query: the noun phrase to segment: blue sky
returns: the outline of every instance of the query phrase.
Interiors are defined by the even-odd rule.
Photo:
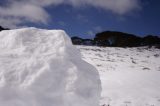
[[[62,29],[66,31],[70,36],[79,36],[85,38],[93,38],[97,32],[106,31],[106,30],[119,31],[135,34],[139,36],[143,36],[148,34],[159,35],[160,37],[160,20],[159,22],[160,16],[160,1],[156,0],[28,0],[26,3],[26,0],[0,0],[0,25],[11,28],[30,27],[35,27],[49,29]]]

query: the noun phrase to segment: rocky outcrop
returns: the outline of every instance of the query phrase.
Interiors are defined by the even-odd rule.
[[[109,31],[105,31],[107,32],[104,32],[96,34],[95,38],[93,39],[96,41],[96,45],[101,46],[106,46],[121,47],[133,47],[140,46],[141,44],[142,38],[138,37],[135,35],[125,33],[121,32]]]
[[[145,37],[144,37],[142,41],[142,45],[146,46],[147,45],[151,46],[154,45],[160,45],[160,38],[157,36],[149,35]]]
[[[73,44],[78,45],[85,45],[98,46],[102,46],[107,47],[105,46],[114,47],[132,47],[147,46],[151,46],[149,47],[153,46],[160,47],[160,38],[158,36],[148,35],[144,37],[140,37],[136,35],[126,33],[122,32],[112,31],[106,31],[104,32],[103,32],[96,34],[94,40],[90,39],[85,39],[78,37],[73,37],[71,38],[73,43]]]
[[[0,31],[5,30],[10,30],[7,28],[3,28],[1,25],[0,27]]]
[[[76,37],[71,37],[72,43],[75,45],[86,45],[90,46],[95,45],[95,44],[94,40],[90,39],[85,39],[78,37],[74,36]]]

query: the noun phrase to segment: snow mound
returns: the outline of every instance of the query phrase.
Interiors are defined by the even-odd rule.
[[[7,31],[2,31],[0,34],[0,104],[3,106],[99,106],[99,101],[101,89],[100,80],[99,75],[96,69],[89,64],[83,61],[79,52],[72,45],[70,39],[64,31],[60,30],[45,30],[33,28],[22,28],[24,29],[19,29]]]

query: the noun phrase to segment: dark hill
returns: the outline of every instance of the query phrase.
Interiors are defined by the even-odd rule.
[[[95,36],[94,40],[90,39],[85,39],[78,37],[73,37],[71,38],[73,43],[73,44],[78,45],[87,45],[98,46],[102,46],[107,47],[105,46],[114,47],[131,47],[148,46],[155,46],[160,47],[160,38],[157,36],[149,35],[145,37],[141,38],[143,37],[139,37],[136,35],[130,34],[122,32],[112,31],[104,31],[106,32],[97,33]]]
[[[86,45],[90,46],[95,45],[95,44],[94,40],[90,39],[85,39],[78,37],[74,36],[76,37],[71,37],[72,43],[75,45]]]
[[[130,34],[121,32],[111,31],[107,31],[100,33],[96,34],[95,38],[93,39],[95,40],[97,45],[100,46],[106,46],[121,47],[133,47],[140,46],[141,44],[142,38],[140,37],[138,37],[135,35]]]
[[[7,28],[3,28],[1,25],[0,27],[0,31],[5,30],[10,30]]]
[[[160,38],[157,36],[149,35],[145,37],[144,36],[142,43],[142,45],[145,45],[143,46],[148,45],[150,46],[155,45],[159,45],[160,43]]]

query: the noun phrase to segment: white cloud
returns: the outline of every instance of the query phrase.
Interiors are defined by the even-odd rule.
[[[104,29],[100,26],[97,26],[94,28],[95,32],[100,32]]]
[[[140,4],[139,1],[141,0],[6,0],[8,1],[6,6],[0,7],[0,25],[2,25],[6,23],[6,25],[10,26],[18,26],[26,22],[41,23],[46,24],[48,21],[50,16],[48,12],[45,9],[45,7],[57,5],[63,4],[67,4],[77,8],[85,6],[92,6],[96,8],[100,8],[107,11],[110,11],[117,14],[122,15],[126,14],[136,9],[140,8]]]
[[[93,36],[97,33],[101,32],[103,29],[101,26],[96,26],[92,28],[93,29],[86,32],[89,36]]]
[[[122,15],[127,13],[130,12],[135,9],[139,9],[140,7],[140,0],[68,0],[69,2],[67,3],[76,7],[79,6],[79,7],[82,6],[89,5],[94,7],[103,9],[109,11],[109,10],[117,14],[118,14]]]
[[[47,23],[49,19],[49,15],[45,10],[44,8],[38,5],[32,4],[29,2],[22,2],[24,1],[19,2],[13,1],[15,2],[8,2],[11,4],[9,4],[5,7],[0,7],[0,25],[6,26],[11,28],[15,28],[26,22],[39,23],[47,24],[45,23]]]
[[[89,22],[89,21],[86,16],[82,15],[83,14],[79,14],[78,13],[77,18],[80,22],[85,22],[85,23]]]
[[[88,35],[93,36],[95,33],[91,30],[90,29],[87,33]]]
[[[21,20],[14,18],[13,18],[9,17],[11,18],[7,17],[9,18],[4,17],[0,17],[0,25],[7,28],[17,28],[18,26],[16,25],[21,23]]]

